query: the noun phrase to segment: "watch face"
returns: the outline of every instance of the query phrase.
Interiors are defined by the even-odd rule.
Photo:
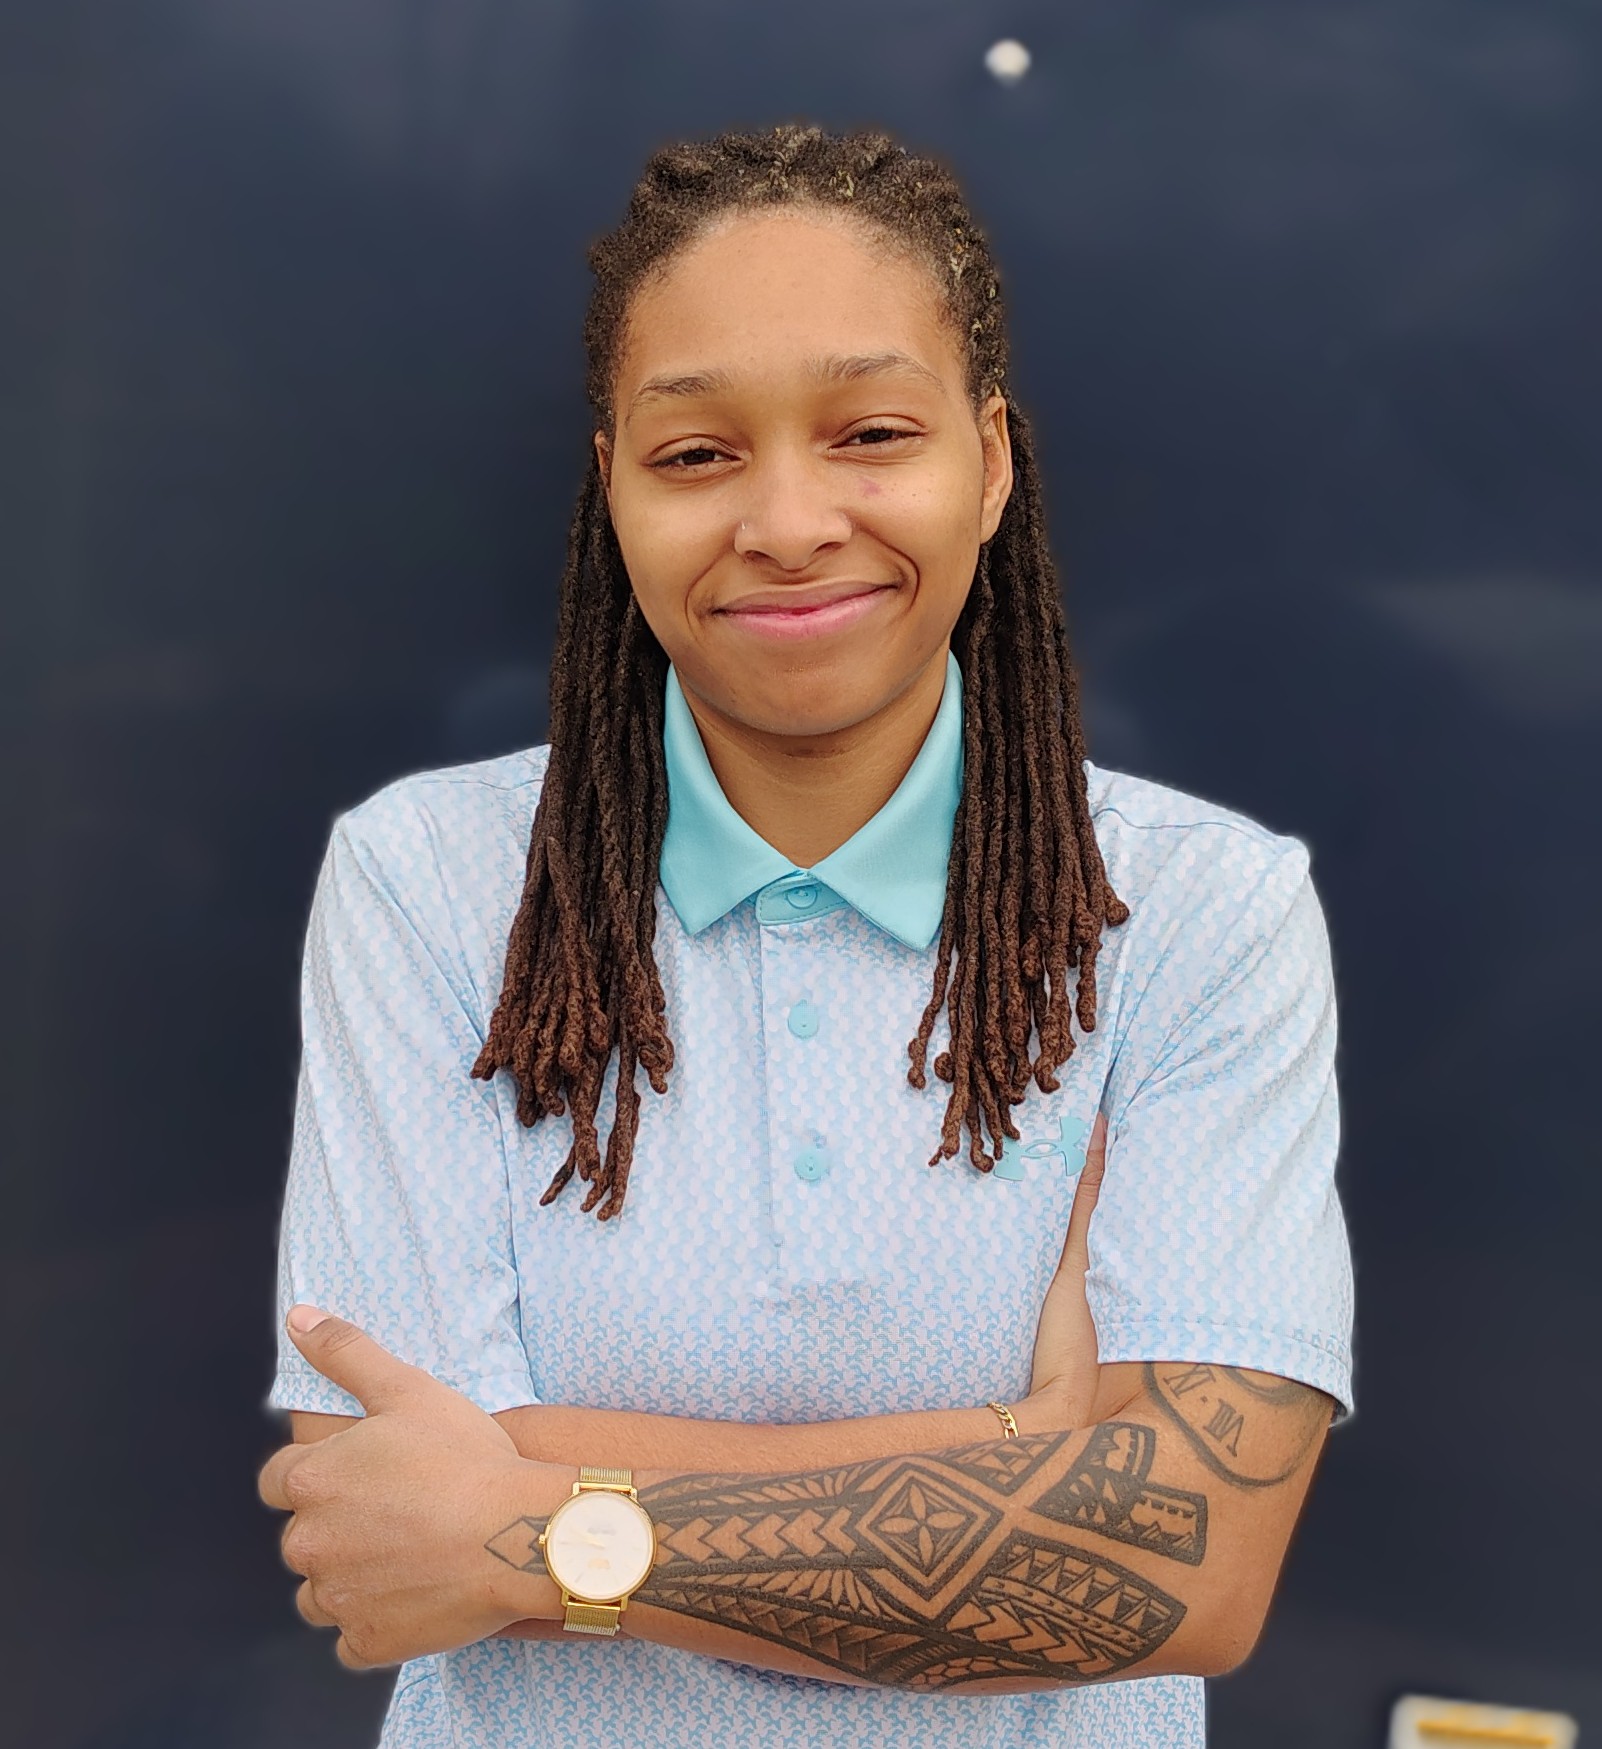
[[[552,1576],[572,1595],[586,1601],[611,1602],[632,1591],[649,1574],[654,1558],[654,1534],[648,1514],[629,1497],[614,1492],[583,1492],[562,1503],[549,1518],[545,1535],[544,1556]]]

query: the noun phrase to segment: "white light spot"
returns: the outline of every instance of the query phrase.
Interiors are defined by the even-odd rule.
[[[1003,39],[993,44],[985,55],[985,65],[992,75],[1003,84],[1013,84],[1023,77],[1031,65],[1031,54],[1025,46],[1014,39]]]

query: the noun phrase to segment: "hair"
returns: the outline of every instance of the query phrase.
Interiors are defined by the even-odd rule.
[[[934,1075],[952,1085],[932,1166],[956,1154],[966,1122],[971,1166],[988,1173],[1019,1130],[1010,1115],[1031,1079],[1046,1093],[1060,1086],[1054,1071],[1073,1054],[1066,970],[1078,966],[1076,1015],[1084,1032],[1096,1028],[1096,963],[1103,923],[1122,925],[1131,913],[1110,886],[1089,813],[1077,684],[1045,525],[1032,430],[1007,386],[1007,346],[999,272],[949,170],[877,131],[832,135],[814,126],[788,125],[667,146],[649,158],[621,224],[587,251],[595,281],[585,321],[586,391],[601,429],[615,434],[613,391],[633,297],[722,217],[781,206],[848,217],[867,239],[928,268],[966,364],[966,390],[975,414],[992,391],[1005,396],[1015,481],[994,535],[984,543],[950,644],[963,674],[964,785],[955,818],[933,990],[909,1046],[909,1083],[924,1088],[926,1047],[943,1000],[948,1008],[950,1046],[934,1059]],[[571,520],[551,671],[550,758],[531,830],[522,898],[510,932],[502,991],[473,1077],[512,1069],[519,1087],[517,1117],[526,1126],[572,1107],[572,1146],[540,1200],[551,1203],[576,1171],[590,1186],[581,1207],[608,1221],[623,1209],[640,1109],[637,1065],[661,1095],[675,1058],[654,950],[657,874],[669,803],[662,735],[667,656],[640,614],[611,521],[595,447]],[[613,1049],[619,1053],[615,1111],[603,1162],[594,1120]],[[986,1152],[981,1118],[997,1150]]]

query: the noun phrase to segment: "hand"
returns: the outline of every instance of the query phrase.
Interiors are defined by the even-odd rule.
[[[1044,1302],[1037,1329],[1030,1397],[1032,1408],[1049,1408],[1049,1425],[1070,1428],[1090,1424],[1100,1373],[1096,1333],[1087,1298],[1088,1232],[1105,1170],[1106,1118],[1098,1112],[1073,1200],[1064,1247]]]
[[[297,1347],[320,1373],[360,1399],[366,1418],[311,1445],[289,1445],[275,1452],[258,1474],[259,1495],[267,1505],[293,1513],[280,1541],[285,1564],[307,1578],[296,1594],[297,1609],[309,1623],[341,1629],[335,1655],[350,1669],[390,1664],[475,1642],[538,1610],[548,1577],[519,1571],[484,1547],[487,1541],[536,1507],[543,1476],[551,1508],[568,1490],[561,1469],[524,1460],[506,1430],[465,1396],[392,1354],[350,1322],[326,1315],[305,1333],[288,1326]]]

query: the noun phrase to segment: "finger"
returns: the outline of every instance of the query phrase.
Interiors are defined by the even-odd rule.
[[[263,1466],[258,1476],[258,1494],[264,1504],[280,1510],[293,1511],[293,1505],[287,1494],[285,1483],[289,1474],[314,1448],[304,1445],[289,1444],[276,1451]]]
[[[396,1659],[386,1660],[369,1660],[361,1656],[353,1649],[347,1636],[342,1632],[335,1645],[335,1652],[338,1659],[346,1668],[360,1671],[379,1667],[386,1662],[393,1663],[401,1661]]]
[[[285,1326],[300,1352],[322,1375],[357,1398],[369,1414],[397,1406],[402,1399],[415,1393],[420,1380],[434,1382],[426,1371],[402,1361],[356,1325],[312,1307],[296,1306],[289,1312]],[[309,1321],[309,1328],[297,1328],[296,1318],[304,1315]]]
[[[1088,1234],[1091,1218],[1097,1203],[1105,1169],[1106,1118],[1098,1111],[1087,1150],[1086,1159],[1077,1182],[1059,1270],[1074,1270],[1081,1274],[1088,1269]]]
[[[338,1626],[337,1621],[317,1604],[313,1591],[312,1581],[307,1580],[297,1590],[295,1597],[296,1608],[303,1619],[311,1625],[321,1627],[331,1627]]]
[[[304,1572],[291,1557],[288,1542],[290,1535],[296,1524],[296,1516],[292,1513],[282,1527],[280,1534],[280,1554],[284,1565],[292,1571]]]

